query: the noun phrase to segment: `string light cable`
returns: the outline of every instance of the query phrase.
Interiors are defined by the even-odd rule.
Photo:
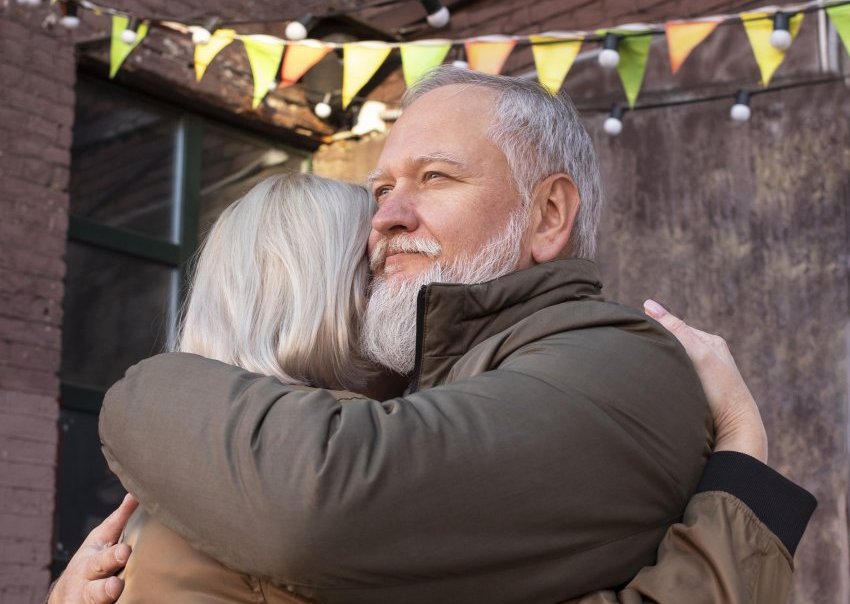
[[[752,12],[764,12],[764,16],[748,17],[748,20],[771,20],[774,24],[773,43],[779,49],[788,39],[782,32],[788,29],[787,19],[795,15],[811,13],[850,4],[850,0],[829,1],[811,0],[809,2],[780,6],[771,6],[752,10]],[[587,31],[568,32],[575,37],[567,35],[554,40],[533,42],[534,45],[558,44],[569,41],[599,42],[604,44],[610,33],[615,32],[618,39],[651,35],[666,35],[665,23],[634,23]],[[139,20],[153,26],[186,33],[210,17],[179,19],[167,17],[136,15]],[[85,9],[99,15],[104,14],[115,16],[134,17],[131,13],[87,0],[52,0],[51,4],[59,4],[61,10],[73,10],[75,15],[77,7]],[[218,28],[242,25],[263,24],[296,23],[298,19],[275,18],[234,20],[216,16]],[[686,20],[690,22],[717,21],[719,26],[727,26],[742,23],[740,13],[711,14]],[[387,6],[398,3],[402,0],[382,0],[374,3],[361,5],[356,11],[342,12],[330,12],[323,17],[350,15],[368,8]],[[520,47],[533,45],[528,35],[513,35],[505,37],[514,41]],[[453,47],[464,45],[468,38],[447,40]],[[342,48],[342,43],[318,41],[331,49]],[[398,41],[385,43],[390,47],[396,48],[413,42]],[[36,7],[38,0],[18,0],[19,4]]]

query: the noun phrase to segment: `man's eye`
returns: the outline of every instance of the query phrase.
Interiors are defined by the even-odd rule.
[[[441,173],[432,171],[427,171],[423,176],[423,180],[427,181],[432,180],[445,176]]]
[[[375,198],[378,199],[389,192],[392,188],[389,186],[380,186],[375,189],[374,194]]]

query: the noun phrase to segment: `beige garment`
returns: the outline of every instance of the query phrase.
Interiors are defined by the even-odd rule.
[[[166,602],[170,604],[264,604],[303,604],[311,601],[291,593],[284,587],[277,586],[253,576],[230,570],[212,558],[193,549],[186,541],[151,517],[140,507],[130,518],[121,541],[134,548],[124,572],[120,575],[125,581],[125,587],[118,604],[142,604]]]

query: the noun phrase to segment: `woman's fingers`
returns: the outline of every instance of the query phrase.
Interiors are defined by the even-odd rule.
[[[671,332],[681,343],[693,363],[707,397],[714,422],[716,439],[715,451],[728,450],[746,453],[764,462],[767,458],[767,438],[757,406],[739,371],[724,339],[718,336],[694,329],[653,300],[647,300],[644,304],[645,311]]]

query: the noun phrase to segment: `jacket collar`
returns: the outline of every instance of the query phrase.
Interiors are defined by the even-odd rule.
[[[483,283],[471,285],[435,283],[421,288],[418,299],[416,363],[410,391],[439,384],[457,360],[478,344],[540,310],[564,302],[588,298],[601,300],[601,283],[596,265],[590,260],[573,258],[544,263]]]

